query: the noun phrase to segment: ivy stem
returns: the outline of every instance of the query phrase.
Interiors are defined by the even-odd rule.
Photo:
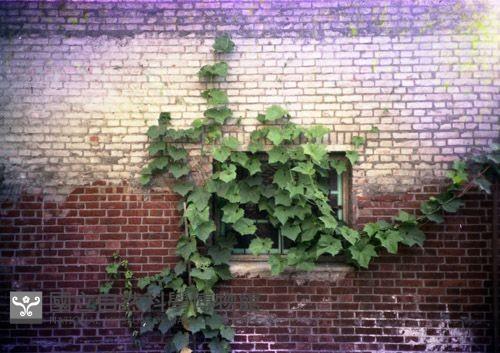
[[[188,261],[187,265],[188,275],[188,284],[190,285],[192,284],[191,271],[191,261]],[[186,238],[189,238],[189,236],[187,218],[184,215],[184,230]],[[183,214],[186,215],[186,210],[187,212],[186,206],[186,202],[183,202]]]

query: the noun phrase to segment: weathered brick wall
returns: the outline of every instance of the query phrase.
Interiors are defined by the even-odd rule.
[[[0,3],[0,193],[3,199],[0,212],[2,305],[9,289],[54,291],[95,292],[105,277],[102,270],[115,250],[130,258],[134,270],[149,273],[174,262],[173,249],[179,231],[174,197],[160,187],[154,191],[137,187],[137,174],[146,161],[146,131],[162,111],[172,112],[175,126],[186,126],[206,108],[199,94],[206,85],[198,81],[197,70],[215,59],[209,48],[216,32],[230,32],[238,48],[226,58],[231,72],[221,87],[227,89],[235,117],[241,117],[241,127],[234,123],[225,130],[244,140],[256,124],[255,117],[272,103],[285,106],[299,124],[322,124],[333,129],[328,139],[331,150],[346,151],[353,135],[365,136],[368,142],[361,152],[361,163],[352,168],[355,224],[392,215],[399,207],[416,208],[420,199],[433,193],[453,159],[485,148],[500,135],[498,10],[493,1],[209,1],[201,2],[4,1]],[[490,200],[474,193],[459,216],[449,217],[444,225],[428,227],[425,248],[405,250],[396,256],[381,256],[369,270],[353,273],[340,283],[297,285],[292,281],[265,279],[238,279],[224,290],[263,293],[262,310],[250,318],[251,325],[239,322],[236,349],[243,351],[301,352],[370,351],[450,351],[487,352],[491,347],[491,227]],[[30,328],[6,325],[6,310],[2,310],[2,351],[135,351],[124,324],[105,316],[98,317],[96,326],[68,328],[51,325]],[[369,132],[374,125],[381,131]]]

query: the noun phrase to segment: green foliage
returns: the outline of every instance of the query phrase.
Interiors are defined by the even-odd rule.
[[[333,256],[337,255],[342,249],[342,244],[340,240],[335,238],[331,235],[327,234],[323,234],[319,239],[318,244],[318,248],[316,251],[316,257],[318,257],[323,254],[327,253]]]
[[[330,166],[335,169],[338,174],[341,174],[348,170],[345,162],[341,160],[336,159],[332,159],[330,162]]]
[[[359,136],[353,136],[351,140],[351,143],[356,147],[354,148],[358,148],[360,147],[365,143],[365,139],[363,137]]]
[[[260,238],[258,237],[253,239],[249,247],[250,252],[254,255],[257,255],[269,253],[272,247],[273,243],[272,239],[266,238]]]
[[[363,229],[353,229],[339,219],[329,205],[329,191],[325,185],[331,168],[339,174],[347,172],[346,160],[331,158],[321,140],[330,130],[322,126],[304,128],[291,123],[288,111],[274,104],[256,118],[264,124],[250,134],[249,154],[240,150],[240,141],[234,136],[224,137],[221,128],[232,115],[226,92],[220,89],[209,88],[201,94],[212,107],[205,110],[203,119],[197,119],[187,129],[174,129],[170,126],[171,114],[161,112],[157,124],[148,129],[150,162],[141,172],[140,183],[147,186],[156,175],[168,175],[174,179],[173,191],[182,197],[183,233],[177,242],[176,253],[180,259],[173,270],[167,269],[157,274],[137,279],[134,289],[134,273],[128,269],[128,262],[116,255],[106,271],[110,279],[101,286],[100,293],[109,293],[117,280],[122,276],[125,284],[124,308],[130,328],[133,322],[131,304],[133,290],[139,294],[135,304],[139,311],[145,314],[138,329],[134,329],[134,337],[156,330],[173,336],[166,349],[189,352],[190,336],[196,334],[204,336],[212,353],[229,352],[229,342],[234,339],[234,330],[225,324],[213,307],[202,307],[197,296],[213,294],[213,288],[219,281],[231,278],[228,265],[237,236],[256,234],[255,220],[245,214],[245,205],[251,204],[258,208],[292,245],[286,254],[271,254],[269,258],[271,273],[276,276],[290,266],[300,270],[312,270],[318,257],[343,255],[355,266],[366,268],[381,251],[396,253],[401,244],[408,246],[422,246],[426,237],[419,226],[429,221],[441,223],[445,214],[458,212],[463,203],[461,199],[462,191],[474,185],[489,193],[492,176],[500,174],[498,164],[500,157],[498,146],[494,145],[492,151],[474,158],[470,162],[456,161],[448,174],[451,184],[446,191],[422,203],[419,216],[401,210],[391,223],[382,220],[364,225]],[[191,169],[193,164],[185,144],[201,144],[201,159],[217,161],[213,173],[195,185]],[[165,290],[180,296],[183,305],[169,308],[165,313],[154,311],[155,304]],[[211,80],[228,74],[228,64],[221,62],[203,66],[199,72],[200,78]],[[270,254],[274,242],[270,238],[255,237],[248,248],[253,255]],[[362,136],[353,136],[351,142],[355,150],[346,151],[346,157],[353,166],[359,159],[358,151],[366,142]],[[229,53],[235,48],[229,36],[224,35],[216,38],[213,47],[216,53]],[[230,230],[226,235],[217,234],[217,226]],[[217,211],[221,216],[216,226],[212,216]],[[207,144],[211,145],[209,151],[204,150]],[[217,210],[212,207],[216,203],[220,204]],[[374,126],[370,132],[379,132]]]
[[[227,104],[229,101],[227,95],[223,90],[217,89],[211,88],[213,89],[208,89],[202,92],[201,96],[206,99],[208,104],[211,105],[220,105]]]
[[[282,107],[275,105],[273,105],[268,108],[267,109],[265,115],[259,115],[258,120],[261,122],[270,122],[278,120],[288,116],[288,112],[284,109]]]
[[[285,268],[287,264],[287,261],[285,257],[280,255],[272,255],[269,257],[269,261],[271,269],[271,274],[273,275],[277,275],[281,273]]]
[[[199,77],[204,78],[212,79],[216,77],[224,77],[227,75],[228,71],[228,64],[224,62],[218,62],[218,63],[211,65],[206,65],[201,68],[199,72]]]
[[[358,243],[348,248],[353,260],[361,267],[368,268],[368,265],[373,257],[377,256],[374,245],[369,244],[365,241],[359,241]]]
[[[216,37],[213,46],[214,51],[217,53],[229,53],[233,51],[235,46],[234,42],[233,42],[228,34],[223,34],[223,35]]]
[[[359,153],[356,151],[347,151],[346,154],[346,156],[349,160],[351,164],[352,165],[356,164],[356,163],[359,159]]]
[[[466,163],[463,161],[454,161],[451,171],[448,172],[448,177],[452,180],[453,184],[459,186],[466,182],[468,179],[468,174],[466,170]]]
[[[213,119],[216,123],[220,124],[224,124],[228,118],[232,117],[232,110],[226,107],[214,107],[209,109],[208,109],[204,112],[204,116],[207,118]]]

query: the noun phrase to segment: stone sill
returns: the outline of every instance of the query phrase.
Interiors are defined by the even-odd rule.
[[[233,255],[229,264],[231,274],[236,278],[270,278],[291,280],[300,285],[312,281],[318,281],[332,283],[344,279],[347,274],[354,271],[354,268],[344,263],[334,262],[334,259],[330,258],[329,261],[320,259],[314,270],[308,271],[304,271],[293,268],[287,268],[278,276],[271,275],[270,266],[268,262],[268,256]]]

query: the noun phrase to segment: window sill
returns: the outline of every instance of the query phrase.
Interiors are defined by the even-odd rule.
[[[268,262],[268,256],[237,255],[233,255],[229,264],[231,274],[236,278],[267,278],[286,279],[295,281],[299,285],[312,281],[318,281],[332,283],[344,279],[347,274],[355,270],[353,267],[341,262],[335,262],[336,259],[329,258],[329,260],[321,259],[314,269],[310,271],[297,270],[297,269],[288,267],[278,276],[273,276],[270,270],[270,266]]]

